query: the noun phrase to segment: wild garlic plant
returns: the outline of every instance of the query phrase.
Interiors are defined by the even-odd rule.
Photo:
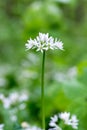
[[[32,49],[36,49],[36,51],[38,51],[42,52],[42,68],[41,83],[41,102],[42,106],[41,104],[42,108],[42,130],[45,130],[45,107],[44,92],[44,75],[45,71],[44,73],[45,69],[45,54],[49,49],[54,50],[56,49],[63,50],[63,45],[62,41],[56,39],[58,38],[55,38],[55,39],[51,36],[48,35],[50,34],[39,33],[39,35],[34,39],[32,39],[30,38],[25,45],[27,50]],[[51,117],[51,120],[49,124],[52,127],[48,130],[61,130],[63,129],[59,127],[56,123],[57,122],[59,118],[63,120],[65,124],[70,125],[74,128],[77,129],[78,121],[76,117],[77,116],[72,116],[70,119],[70,113],[66,113],[67,112],[63,113],[59,114],[61,115],[56,115],[53,117]]]
[[[50,49],[52,50],[57,49],[63,50],[63,45],[62,41],[58,40],[57,41],[57,37],[55,40],[52,36],[49,36],[48,32],[47,34],[41,33],[39,33],[39,36],[35,37],[37,38],[32,40],[31,38],[30,38],[25,45],[27,49],[27,50],[32,49],[36,49],[36,51],[41,51],[43,56],[42,57],[42,69],[41,84],[41,92],[42,106],[42,129],[45,130],[45,113],[44,106],[45,108],[44,104],[45,106],[44,101],[45,103],[44,98],[44,75],[45,61],[45,52]]]

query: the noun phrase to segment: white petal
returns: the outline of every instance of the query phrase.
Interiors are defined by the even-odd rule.
[[[58,42],[55,42],[56,47],[57,47],[61,50],[63,50],[63,43],[60,41],[56,41]]]

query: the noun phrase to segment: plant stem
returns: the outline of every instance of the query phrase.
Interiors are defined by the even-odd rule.
[[[41,83],[41,95],[42,109],[42,130],[45,130],[45,109],[43,108],[45,108],[44,104],[45,106],[44,102],[45,104],[44,95],[44,75],[45,61],[45,51],[43,51],[42,64],[42,70]]]

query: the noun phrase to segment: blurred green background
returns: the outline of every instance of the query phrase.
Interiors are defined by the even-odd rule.
[[[41,125],[41,113],[40,84],[42,54],[33,50],[26,51],[25,46],[27,39],[36,37],[39,32],[48,33],[54,37],[56,37],[62,40],[64,44],[64,51],[58,51],[60,50],[53,51],[49,51],[46,53],[45,76],[45,98],[46,104],[45,102],[46,112],[46,129],[48,129],[48,122],[50,121],[50,117],[55,114],[60,112],[67,111],[77,115],[77,117],[79,120],[79,130],[87,130],[87,1],[85,0],[1,0],[0,3],[0,124],[5,123],[5,130],[12,130],[21,129],[20,124],[25,121],[32,125],[35,124],[39,126]],[[67,128],[67,130],[72,130],[72,128]]]

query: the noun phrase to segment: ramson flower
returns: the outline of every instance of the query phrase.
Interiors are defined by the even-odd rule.
[[[63,130],[58,126],[57,121],[58,123],[58,115],[54,115],[53,118],[52,116],[49,124],[50,127],[53,127],[48,130]]]
[[[77,129],[78,127],[78,121],[76,117],[76,115],[72,115],[70,119],[70,113],[68,112],[63,112],[65,113],[60,113],[59,116],[59,118],[63,120],[66,125],[71,125],[73,127],[71,128]]]
[[[73,127],[71,128],[78,129],[78,121],[75,115],[72,115],[72,116],[70,120],[70,125]]]
[[[58,122],[58,117],[59,116],[55,115],[52,117],[51,118],[49,125],[50,126],[55,127],[56,125],[57,120]]]
[[[63,120],[65,124],[68,124],[66,125],[70,124],[70,119],[69,121],[70,115],[70,113],[68,112],[63,112],[65,113],[60,113],[59,116],[59,118]]]
[[[65,113],[61,113],[57,115],[55,115],[52,117],[51,118],[49,125],[51,128],[47,129],[50,130],[61,130],[63,129],[59,127],[58,123],[58,119],[60,119],[60,121],[63,120],[64,124],[67,125],[71,126],[73,129],[78,129],[78,121],[75,115],[70,116],[70,113],[68,112],[63,112]]]
[[[38,33],[40,34],[35,38],[37,39],[32,40],[30,37],[30,41],[29,39],[25,45],[27,50],[32,49],[36,49],[36,51],[40,51],[43,52],[45,50],[46,51],[50,49],[55,50],[53,49],[58,49],[63,50],[63,45],[62,41],[58,40],[56,39],[58,38],[54,39],[53,37],[49,36],[48,32],[47,34],[42,33]]]

